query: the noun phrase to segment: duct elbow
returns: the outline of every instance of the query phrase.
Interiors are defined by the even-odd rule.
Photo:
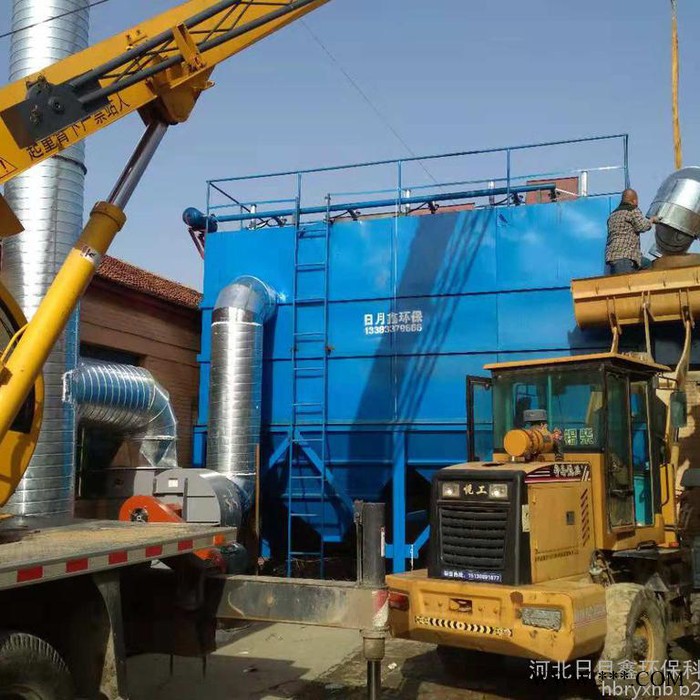
[[[155,379],[149,371],[135,366],[91,360],[81,360],[77,368],[64,374],[64,401],[74,404],[79,420],[85,424],[97,426],[120,433],[139,442],[140,453],[148,465],[164,469],[177,467],[177,421],[168,393]]]
[[[141,453],[150,465],[160,468],[173,468],[178,466],[177,451],[177,419],[168,393],[152,376],[154,394],[152,404],[149,411],[150,419],[146,425],[136,436],[141,442]]]
[[[273,315],[276,308],[277,296],[274,290],[256,277],[248,276],[241,276],[232,283],[222,289],[217,298],[214,309],[213,322],[225,320],[254,323],[262,325]]]
[[[664,255],[680,255],[686,253],[695,239],[700,238],[700,167],[687,167],[673,173],[663,182],[656,195],[648,212],[648,216],[657,216],[661,222],[656,225],[655,237],[658,250]]]

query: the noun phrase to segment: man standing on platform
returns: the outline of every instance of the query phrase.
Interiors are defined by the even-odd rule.
[[[637,192],[632,189],[627,189],[623,192],[620,205],[611,214],[607,222],[608,234],[605,254],[606,274],[619,274],[633,272],[641,268],[641,257],[640,234],[651,229],[652,225],[658,222],[657,217],[646,218],[639,208],[639,202]]]

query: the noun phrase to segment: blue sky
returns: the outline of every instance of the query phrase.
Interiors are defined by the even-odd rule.
[[[591,0],[581,3],[546,0],[476,2],[467,0],[333,0],[305,20],[414,151],[420,154],[491,147],[621,132],[630,133],[632,181],[645,207],[662,179],[674,169],[670,112],[670,25],[668,0]],[[200,288],[202,266],[179,218],[186,205],[205,207],[205,179],[266,171],[407,156],[405,148],[351,86],[302,25],[295,24],[215,69],[216,87],[204,95],[188,123],[171,129],[127,211],[129,221],[110,252],[138,265]],[[691,28],[700,26],[700,1],[679,0],[681,43],[681,111],[686,165],[700,162],[700,47]],[[133,116],[88,140],[87,203],[105,197],[140,133],[142,124]],[[92,41],[97,41],[174,5],[173,0],[113,0],[92,10]],[[594,153],[579,150],[563,158],[587,168]],[[10,25],[11,1],[0,1],[0,29]],[[0,75],[7,75],[8,39],[0,41]],[[597,151],[594,158],[618,163],[618,158]],[[354,189],[363,189],[363,181],[354,180]]]

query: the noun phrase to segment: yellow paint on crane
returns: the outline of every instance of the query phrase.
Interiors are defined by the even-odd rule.
[[[201,92],[211,86],[209,79],[214,66],[324,4],[328,0],[282,0],[278,3],[232,3],[224,7],[219,0],[189,0],[157,17],[0,89],[0,184],[137,110],[147,124],[174,124],[187,120]],[[123,210],[113,204],[102,201],[95,206],[79,240],[69,254],[29,324],[7,292],[0,286],[0,312],[13,319],[7,327],[15,327],[14,319],[22,319],[23,331],[8,341],[0,370],[0,506],[6,504],[25,472],[38,437],[43,399],[41,370],[106,251],[125,221]],[[11,235],[21,230],[21,223],[0,199],[0,235]],[[62,122],[66,103],[39,105],[41,96],[56,87],[60,87],[74,112]],[[15,430],[17,417],[28,400],[36,403],[23,431]],[[74,87],[81,80],[89,84],[90,95],[76,95]],[[153,39],[157,45],[140,55],[139,47]],[[36,127],[43,124],[48,132],[61,123],[61,128],[45,135]],[[99,83],[90,84],[88,79],[98,74]],[[36,93],[29,101],[27,92],[33,89]],[[107,88],[111,91],[108,97],[101,91]],[[32,144],[38,132],[44,135]],[[161,63],[171,61],[163,71]]]
[[[317,0],[269,21],[264,20],[286,5],[294,6],[294,0],[282,0],[278,3],[238,3],[223,10],[187,29],[185,25],[189,19],[215,6],[219,0],[190,0],[139,25],[105,40],[48,67],[39,73],[9,84],[0,90],[0,114],[25,101],[28,85],[41,79],[52,85],[66,84],[92,69],[135,49],[141,44],[166,32],[172,33],[173,39],[168,47],[153,52],[101,77],[99,83],[101,88],[109,87],[119,80],[127,67],[131,71],[149,68],[173,55],[174,45],[182,52],[182,60],[174,66],[152,78],[140,80],[121,89],[109,98],[105,105],[63,128],[28,146],[18,145],[4,120],[0,118],[0,185],[20,173],[132,113],[138,111],[147,123],[156,119],[171,124],[186,120],[200,93],[210,85],[209,76],[215,66],[324,4],[328,0]],[[224,41],[201,53],[196,48],[192,36],[220,38],[223,26],[241,27],[252,25],[251,30],[237,37]]]

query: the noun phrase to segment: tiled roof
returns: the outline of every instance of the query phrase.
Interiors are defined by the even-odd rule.
[[[113,257],[104,255],[96,274],[98,278],[108,280],[138,292],[181,306],[189,308],[198,308],[201,300],[201,294],[195,290],[181,284],[157,275]]]

